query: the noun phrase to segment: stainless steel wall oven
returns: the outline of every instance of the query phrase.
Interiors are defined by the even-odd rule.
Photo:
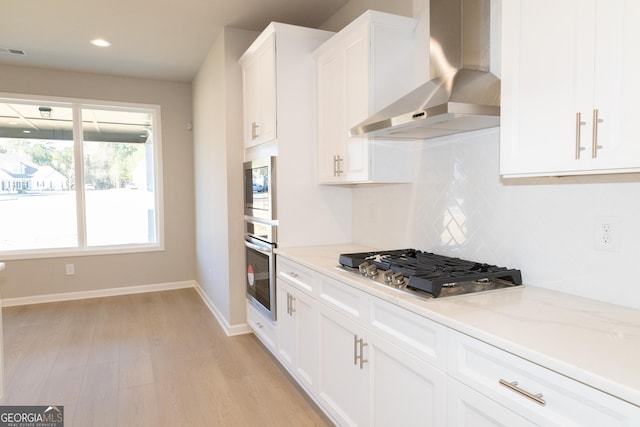
[[[262,222],[255,219],[245,218],[245,238],[246,276],[246,293],[250,303],[269,318],[275,321],[276,317],[275,257],[274,250],[276,246],[275,237],[277,226],[271,223]]]
[[[246,266],[246,294],[250,303],[269,318],[276,321],[275,256],[277,222],[276,213],[276,175],[275,170],[276,160],[274,156],[244,162],[244,200],[245,228],[244,237]]]

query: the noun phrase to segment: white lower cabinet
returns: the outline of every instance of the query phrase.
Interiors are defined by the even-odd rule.
[[[438,323],[285,258],[278,258],[277,325],[263,318],[248,304],[248,320],[255,332],[330,417],[340,426],[428,426],[477,427],[502,426],[506,427],[553,426],[559,427],[598,426],[640,426],[640,408],[608,394]]]
[[[313,391],[315,386],[318,339],[317,332],[317,307],[311,297],[296,289],[285,281],[280,278],[278,280],[277,299],[278,303],[277,307],[278,327],[279,331],[278,354],[281,361],[309,391]]]
[[[364,328],[329,308],[321,306],[320,311],[319,356],[319,369],[318,396],[320,403],[334,418],[340,425],[349,426],[366,425],[370,424],[367,392],[370,373],[366,360],[367,356],[363,354],[365,342],[359,341],[364,337]]]
[[[640,426],[640,408],[588,386],[466,335],[450,330],[448,360],[448,375],[474,389],[497,405],[488,406],[481,413],[487,420],[497,420],[501,417],[511,417],[514,412],[535,425],[564,427],[575,426]],[[480,405],[464,407],[464,402],[478,402],[477,396],[469,398],[472,394],[464,391],[456,397],[455,389],[449,390],[450,402],[453,406],[462,405],[465,409],[450,412],[466,412],[475,414],[476,410],[471,408],[485,408]],[[461,425],[477,425],[462,422]],[[500,423],[494,424],[490,423],[486,425],[505,425]]]
[[[436,427],[445,425],[446,391],[446,374],[438,369],[380,338],[375,333],[367,336],[369,345],[370,380],[369,399],[371,419],[370,425],[385,426],[431,426]]]
[[[446,377],[444,373],[328,307],[320,307],[320,334],[319,401],[341,425],[358,426],[374,425],[387,426],[443,426],[445,421],[445,391]]]

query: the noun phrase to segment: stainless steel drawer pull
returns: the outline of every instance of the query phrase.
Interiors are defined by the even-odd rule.
[[[586,125],[586,122],[582,121],[581,118],[581,113],[577,111],[576,116],[576,128],[575,135],[576,133],[575,152],[575,159],[578,160],[580,159],[580,152],[585,150],[585,148],[581,146],[581,126]]]
[[[252,140],[258,139],[259,135],[256,129],[260,126],[255,122],[256,121],[252,122],[252,131],[251,129],[252,135]]]
[[[289,276],[294,277],[292,278],[297,278],[298,276],[299,275],[293,272],[289,272],[289,274],[288,272]]]
[[[509,382],[503,379],[500,379],[499,382],[502,385],[514,391],[543,406],[545,406],[546,402],[543,398],[543,394],[540,393],[535,395],[519,387],[517,381]]]

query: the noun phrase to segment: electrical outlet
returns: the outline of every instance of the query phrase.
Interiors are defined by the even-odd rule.
[[[66,274],[69,275],[74,275],[75,273],[75,268],[74,264],[66,264]]]
[[[595,249],[601,251],[617,252],[619,249],[620,223],[619,218],[610,216],[607,217],[603,216],[596,217],[595,226],[595,232],[594,239]]]

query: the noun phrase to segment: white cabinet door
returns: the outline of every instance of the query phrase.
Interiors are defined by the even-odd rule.
[[[364,426],[370,424],[369,415],[369,398],[368,393],[369,371],[364,352],[364,342],[359,342],[365,334],[363,329],[354,322],[323,305],[320,308],[318,398],[321,405],[343,426]]]
[[[588,40],[590,18],[589,1],[577,0],[520,0],[503,2],[503,46],[501,148],[501,171],[502,175],[523,174],[541,174],[571,170],[577,167],[576,160],[577,128],[583,133],[587,132],[585,125],[576,128],[579,94],[590,89],[589,78],[581,78],[580,71],[584,68],[578,60],[592,58],[592,46]],[[580,151],[580,156],[584,158],[587,154]],[[581,117],[580,122],[587,118]]]
[[[377,335],[361,327],[346,317],[324,306],[320,308],[319,387],[319,401],[341,425],[361,426],[374,425],[413,426],[417,425],[438,427],[444,425],[445,417],[446,375],[428,363],[419,359]]]
[[[290,314],[290,308],[291,288],[283,281],[277,278],[277,318],[279,338],[278,343],[278,355],[280,360],[289,370],[293,371],[295,362],[294,360],[296,351],[297,341],[297,327],[295,317]]]
[[[637,23],[640,16],[640,2],[633,0],[598,0],[597,5],[595,41],[594,94],[593,110],[597,110],[600,121],[597,125],[595,134],[597,138],[596,156],[591,166],[595,170],[624,172],[628,170],[638,170],[640,166],[640,144],[637,137],[637,119],[640,113],[640,107],[634,95],[640,93],[640,81],[637,77],[637,70],[640,65],[640,53],[637,42],[640,38],[640,28]]]
[[[346,124],[345,118],[346,92],[344,88],[346,82],[343,76],[344,58],[342,52],[334,50],[317,59],[317,64],[318,140],[318,179],[320,183],[335,183],[345,180],[341,173],[344,169],[344,161],[346,157],[346,152],[343,147],[346,136],[345,132]]]
[[[348,130],[413,88],[410,71],[412,58],[413,32],[416,21],[410,18],[396,16],[378,12],[368,11],[317,49],[314,53],[317,67],[318,131],[318,178],[321,183],[408,182],[411,178],[412,161],[405,149],[381,150],[367,138],[349,138]]]
[[[640,169],[640,147],[631,128],[640,109],[629,93],[637,93],[640,85],[634,75],[640,60],[640,53],[636,47],[639,30],[636,23],[640,13],[638,2],[630,0],[518,0],[503,3],[503,40],[501,162],[501,174],[508,176],[564,175],[627,172]]]
[[[359,31],[353,32],[343,40],[343,45],[327,52],[317,58],[318,92],[318,145],[319,179],[321,183],[332,183],[364,181],[369,180],[368,138],[348,138],[348,128],[367,118],[369,101],[368,84],[368,59],[369,45],[368,28],[364,27]]]
[[[454,379],[449,378],[447,386],[447,426],[454,427],[532,427],[535,425],[503,406],[495,402],[478,392],[466,386]]]
[[[304,386],[312,393],[315,383],[318,340],[317,331],[317,310],[313,301],[309,296],[291,286],[285,281],[278,279],[278,318],[280,339],[279,344],[279,355],[281,360]]]
[[[275,50],[275,33],[271,35],[261,42],[260,46],[242,59],[241,63],[243,68],[244,120],[245,147],[251,147],[262,143],[271,141],[276,138],[276,61]]]
[[[370,373],[370,404],[371,418],[376,426],[414,426],[437,427],[445,425],[446,391],[446,374],[427,363],[417,358],[373,334],[368,334],[365,338],[368,345],[365,349],[365,357],[368,361]]]

